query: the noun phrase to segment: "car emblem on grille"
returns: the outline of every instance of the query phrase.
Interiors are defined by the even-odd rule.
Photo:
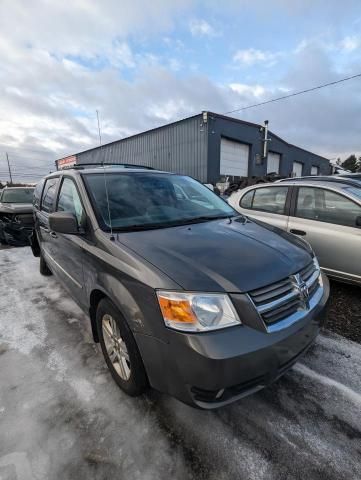
[[[303,308],[305,309],[309,309],[309,289],[306,283],[302,278],[300,274],[296,274],[291,276],[291,280],[296,290],[298,291],[301,303]]]

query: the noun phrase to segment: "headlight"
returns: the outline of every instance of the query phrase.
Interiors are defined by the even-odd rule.
[[[228,295],[224,294],[193,293],[189,293],[166,291],[157,291],[158,300],[165,324],[172,329],[183,331],[198,332],[213,330],[241,324],[240,320]]]

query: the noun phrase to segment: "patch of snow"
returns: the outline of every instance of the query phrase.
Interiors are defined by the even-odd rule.
[[[319,382],[328,387],[336,388],[340,394],[350,401],[361,407],[361,395],[356,392],[350,388],[343,384],[326,376],[320,374],[312,370],[306,366],[301,364],[298,364],[293,367],[294,370],[315,380]]]

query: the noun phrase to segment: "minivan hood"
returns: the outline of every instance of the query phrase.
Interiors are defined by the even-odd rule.
[[[293,240],[293,236],[272,227],[264,226],[249,220],[245,222],[242,218],[235,220],[218,220],[183,226],[143,231],[118,233],[116,241],[137,253],[160,270],[186,290],[195,291],[208,291],[244,292],[265,286],[297,272],[307,265],[312,258],[306,246]]]
[[[34,210],[32,204],[22,203],[23,204],[17,203],[1,203],[0,201],[0,212],[5,213],[30,213]]]

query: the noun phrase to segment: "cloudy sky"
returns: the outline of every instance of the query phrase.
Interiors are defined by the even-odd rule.
[[[104,142],[112,141],[205,110],[221,113],[307,88],[361,72],[361,0],[272,0],[223,0],[194,1],[188,0],[71,0],[0,0],[0,180],[6,177],[6,151],[18,179],[35,179],[52,169],[55,159],[98,145],[96,109],[100,112]],[[361,154],[361,78],[342,84],[269,105],[240,112],[237,117],[259,123],[268,118],[272,131],[288,141],[331,158],[344,158],[351,153]]]

